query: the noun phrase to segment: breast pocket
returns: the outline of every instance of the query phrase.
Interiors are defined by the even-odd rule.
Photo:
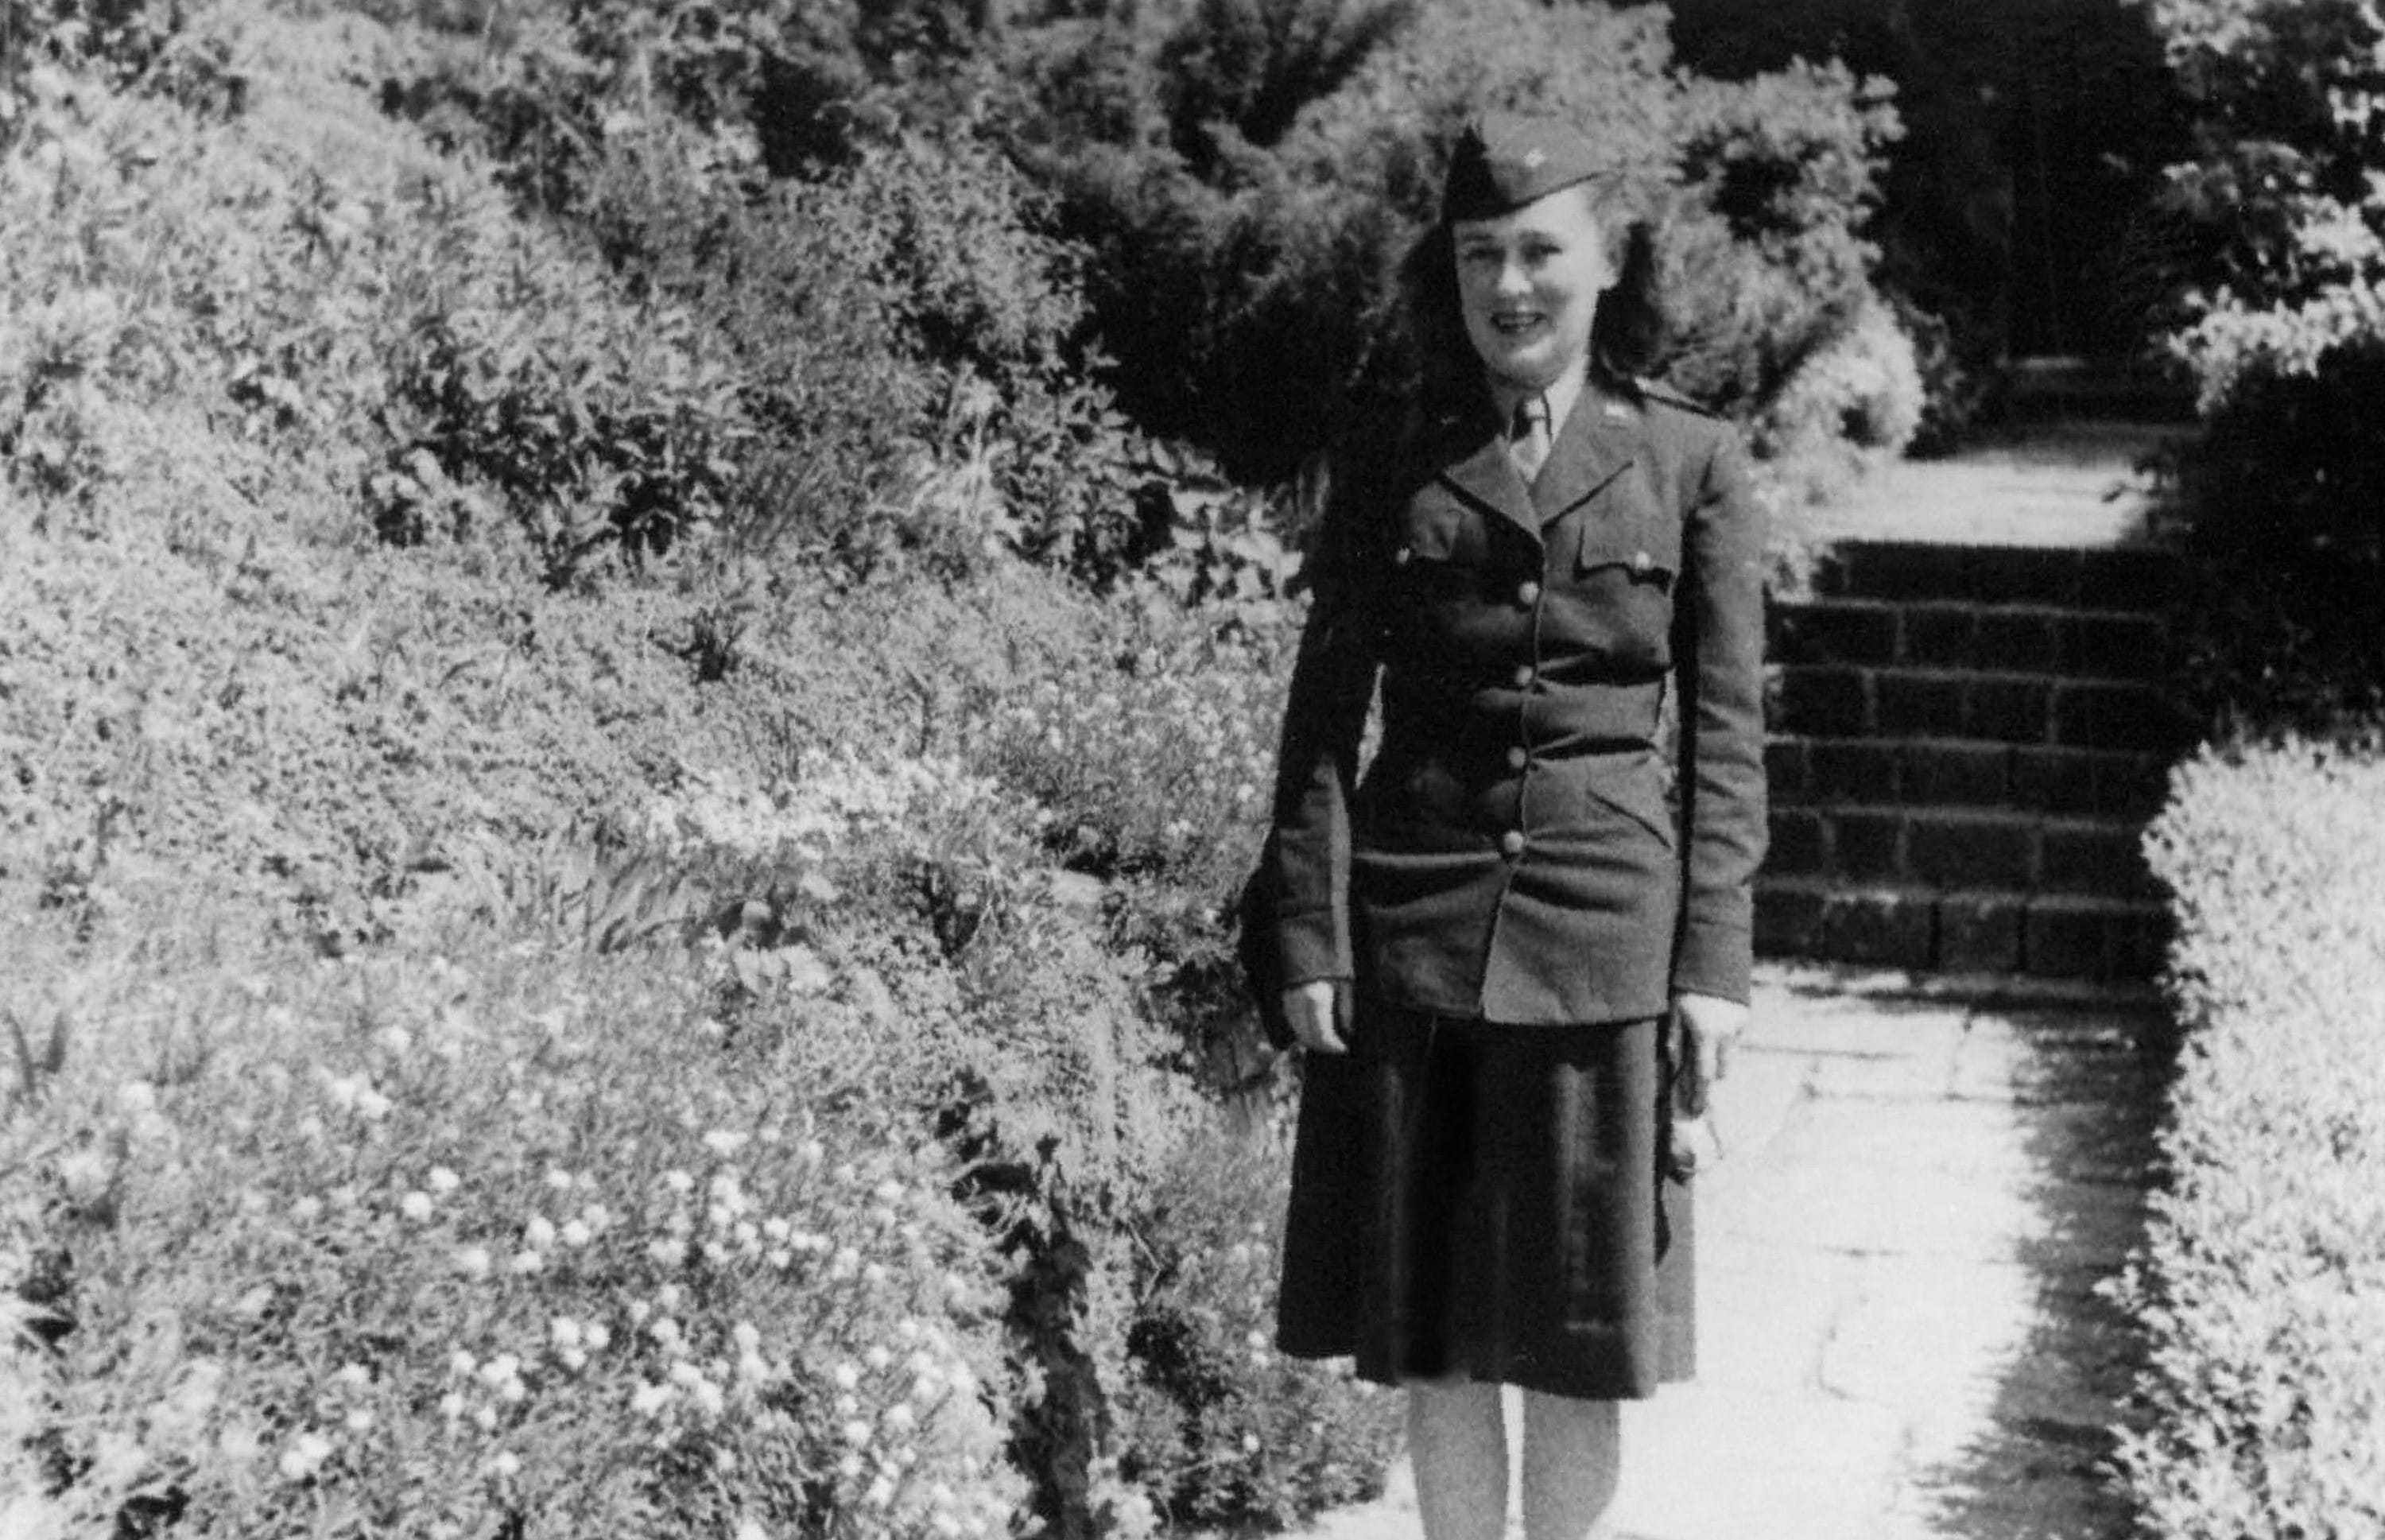
[[[1574,545],[1567,608],[1570,626],[1583,645],[1630,664],[1659,667],[1668,663],[1675,595],[1682,567],[1681,526],[1637,477],[1627,475],[1600,498],[1572,517]]]

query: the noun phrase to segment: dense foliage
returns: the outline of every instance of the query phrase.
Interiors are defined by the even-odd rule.
[[[2204,558],[2205,582],[2180,612],[2192,654],[2193,682],[2215,714],[2314,724],[2385,707],[2385,447],[2374,405],[2385,355],[2385,13],[2368,0],[2155,0],[2149,7],[2200,125],[2200,156],[2170,170],[2169,201],[2205,232],[2213,257],[2187,294],[2175,346],[2200,383],[2207,432],[2182,458],[2179,482],[2188,545]]]
[[[2376,901],[2375,875],[2385,851],[2375,812],[2385,797],[2385,760],[2373,742],[2364,752],[2304,745],[2205,754],[2178,772],[2172,802],[2149,836],[2154,868],[2171,889],[2180,928],[2169,978],[2186,1044],[2163,1145],[2172,1178],[2157,1196],[2146,1255],[2124,1294],[2152,1334],[2152,1367],[2141,1388],[2142,1426],[2123,1439],[2122,1465],[2152,1532],[2177,1540],[2350,1540],[2385,1528],[2385,1452],[2376,1434],[2385,1409],[2385,1355],[2377,1317],[2385,1291],[2385,1055],[2379,1054],[2377,1001],[2385,972],[2385,920]]]

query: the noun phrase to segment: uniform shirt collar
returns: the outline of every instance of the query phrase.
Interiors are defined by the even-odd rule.
[[[1561,435],[1569,414],[1581,397],[1586,381],[1585,369],[1578,368],[1564,372],[1542,392],[1532,393],[1496,380],[1490,382],[1490,391],[1501,422],[1512,421],[1517,407],[1536,394],[1545,399],[1548,409],[1548,428],[1552,444]]]

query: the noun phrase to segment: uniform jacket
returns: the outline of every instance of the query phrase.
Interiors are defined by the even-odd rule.
[[[1764,850],[1762,530],[1731,428],[1655,387],[1600,385],[1584,390],[1529,486],[1512,461],[1491,404],[1421,420],[1393,445],[1339,473],[1311,564],[1314,596],[1286,707],[1270,844],[1274,937],[1284,983],[1356,979],[1365,996],[1423,1010],[1516,1023],[1592,1022],[1657,1016],[1676,992],[1747,999],[1752,949],[1752,880]],[[1363,780],[1357,776],[1361,737],[1380,683],[1382,736]],[[1678,775],[1658,747],[1668,692],[1678,692]]]

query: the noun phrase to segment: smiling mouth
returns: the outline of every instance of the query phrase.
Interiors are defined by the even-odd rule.
[[[1523,314],[1505,313],[1492,315],[1491,322],[1493,329],[1505,335],[1521,335],[1542,325],[1542,318],[1536,313]]]

